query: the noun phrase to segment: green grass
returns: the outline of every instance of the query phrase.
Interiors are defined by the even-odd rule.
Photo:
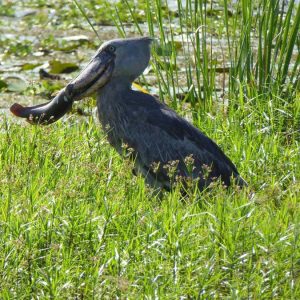
[[[300,119],[299,82],[299,55],[294,55],[299,46],[299,6],[290,3],[286,14],[279,14],[278,1],[263,1],[254,4],[245,0],[238,2],[237,12],[232,17],[227,9],[231,4],[221,0],[223,11],[214,12],[210,3],[200,6],[189,0],[184,8],[179,0],[178,16],[170,11],[164,1],[140,1],[138,7],[134,7],[131,1],[125,1],[114,8],[112,17],[121,35],[128,35],[124,20],[132,21],[131,31],[144,32],[140,21],[146,21],[149,33],[156,36],[161,43],[153,51],[151,76],[156,78],[160,96],[180,114],[192,119],[194,124],[218,143],[237,166],[241,174],[249,182],[249,187],[242,190],[233,187],[225,191],[220,185],[201,193],[191,188],[183,199],[178,190],[158,195],[144,183],[143,178],[131,175],[132,162],[120,158],[108,144],[98,123],[91,117],[72,116],[47,127],[38,127],[16,122],[12,118],[1,116],[0,133],[0,299],[109,299],[113,298],[186,299],[300,299],[300,155],[299,132]],[[63,10],[69,17],[76,16],[76,23],[89,18],[97,31],[92,15],[92,2],[80,2],[81,10]],[[224,74],[222,102],[218,100],[217,68],[229,62],[229,74]],[[221,60],[216,59],[212,46],[212,34],[219,39],[224,38],[228,45],[222,45],[223,53]],[[189,36],[189,45],[185,40],[185,33],[198,32]],[[43,7],[44,1],[34,1],[35,5]],[[178,45],[178,37],[182,36],[182,45]],[[252,14],[257,10],[261,11],[260,15]],[[140,81],[147,83],[147,76]],[[252,47],[255,40],[258,47]],[[143,7],[145,14],[140,13]]]
[[[158,198],[150,188],[145,187],[143,179],[132,177],[130,162],[120,159],[107,143],[98,126],[93,119],[77,121],[78,117],[46,127],[21,126],[5,119],[0,128],[1,177],[0,196],[1,203],[0,228],[1,298],[82,298],[120,297],[139,298],[146,297],[177,298],[181,296],[189,297],[216,298],[230,297],[237,298],[298,298],[300,294],[300,229],[299,182],[294,178],[299,177],[299,143],[293,133],[278,132],[261,125],[264,117],[273,117],[268,114],[261,116],[245,105],[242,111],[200,119],[197,125],[218,142],[237,165],[242,174],[249,181],[250,189],[224,191],[221,187],[199,194],[191,190],[186,198],[182,200],[177,190]]]

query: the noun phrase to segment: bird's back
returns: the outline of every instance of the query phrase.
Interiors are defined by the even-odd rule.
[[[230,180],[232,176],[237,178],[237,184],[243,184],[243,180],[241,179],[235,166],[216,144],[199,130],[154,97],[150,95],[134,91],[121,95],[116,99],[110,99],[111,106],[116,106],[111,109],[115,115],[112,119],[119,120],[110,124],[111,130],[108,134],[110,142],[120,153],[120,143],[127,144],[135,157],[137,169],[147,178],[150,183],[162,186],[166,188],[170,188],[170,177],[183,178],[190,177],[199,179],[199,187],[202,188],[217,178],[221,178],[225,185],[230,185]]]

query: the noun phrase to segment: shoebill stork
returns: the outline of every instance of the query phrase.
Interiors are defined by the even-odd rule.
[[[174,177],[185,182],[190,179],[198,179],[198,185],[201,190],[215,180],[219,179],[228,187],[233,181],[240,186],[247,185],[239,174],[236,167],[218,146],[218,145],[199,130],[155,97],[145,93],[131,89],[132,82],[143,73],[149,62],[151,38],[141,37],[142,38],[118,39],[106,42],[101,46],[81,73],[62,90],[58,94],[53,100],[48,103],[31,107],[24,107],[15,103],[11,108],[11,112],[16,116],[26,118],[28,122],[35,124],[49,124],[56,121],[69,111],[74,101],[80,100],[95,93],[97,94],[98,115],[103,128],[106,132],[109,143],[123,156],[125,144],[135,165],[134,173],[141,173],[150,185],[171,190]]]

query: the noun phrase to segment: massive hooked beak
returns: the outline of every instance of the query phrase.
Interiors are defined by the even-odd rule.
[[[13,104],[10,108],[10,111],[15,115],[22,118],[26,118],[29,123],[34,124],[49,124],[58,120],[70,110],[74,101],[83,99],[83,98],[91,95],[106,84],[109,80],[112,74],[114,67],[114,55],[105,51],[102,51],[95,55],[89,63],[76,78],[69,83],[65,88],[61,90],[55,98],[49,102],[45,104],[28,107],[24,107],[17,103]]]

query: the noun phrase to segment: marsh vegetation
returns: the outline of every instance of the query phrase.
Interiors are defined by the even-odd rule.
[[[300,295],[300,159],[299,155],[300,101],[299,81],[300,71],[300,5],[294,1],[259,0],[221,1],[130,1],[58,1],[29,0],[25,1],[2,1],[0,5],[0,143],[0,299],[47,298],[55,299],[166,298],[198,299],[225,298],[299,299]],[[239,171],[249,184],[249,188],[225,190],[220,184],[201,192],[191,188],[183,199],[179,189],[158,196],[140,177],[133,176],[131,162],[121,159],[108,144],[95,116],[95,98],[78,103],[67,117],[50,126],[31,126],[10,116],[7,109],[14,101],[26,105],[41,103],[51,99],[88,61],[102,41],[114,38],[147,35],[157,38],[149,67],[137,83],[144,89],[157,96],[217,142],[237,166]]]

